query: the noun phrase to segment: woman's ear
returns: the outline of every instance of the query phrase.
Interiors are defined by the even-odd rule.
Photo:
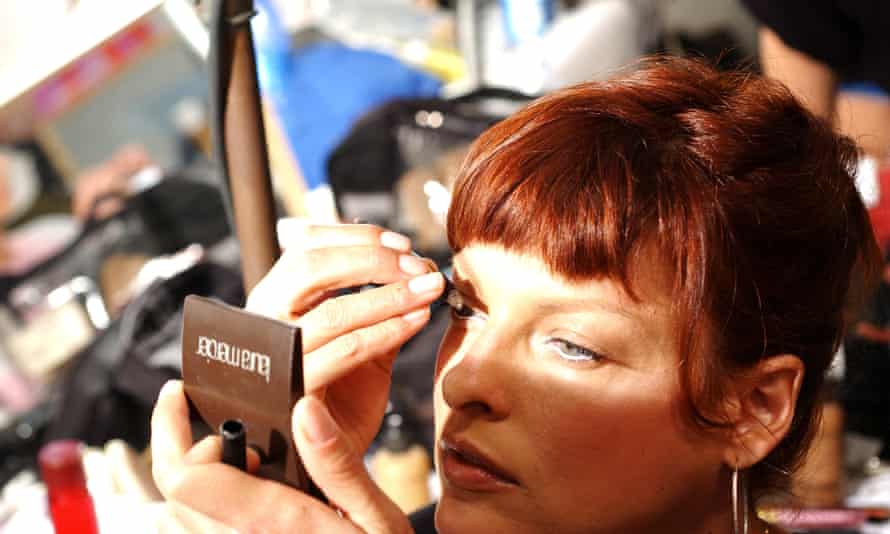
[[[731,467],[747,468],[764,459],[786,436],[793,420],[798,396],[804,376],[805,366],[799,357],[789,354],[782,354],[766,358],[745,374],[736,386],[736,390],[730,411],[733,430],[732,438],[725,452],[724,462]]]

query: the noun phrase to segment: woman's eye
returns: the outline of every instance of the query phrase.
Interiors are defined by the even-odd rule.
[[[560,338],[553,338],[547,341],[547,345],[557,352],[563,358],[567,360],[576,362],[593,361],[597,361],[601,359],[601,355],[591,350]]]
[[[457,307],[452,307],[452,314],[455,318],[464,320],[472,318],[475,314],[475,311],[471,307],[464,305]]]

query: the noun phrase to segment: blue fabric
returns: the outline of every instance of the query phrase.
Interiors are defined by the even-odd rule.
[[[312,189],[327,182],[326,163],[330,154],[360,116],[372,108],[396,98],[423,97],[438,95],[442,83],[437,78],[403,64],[391,56],[371,51],[354,49],[338,43],[317,43],[292,51],[284,76],[277,80],[280,92],[270,96],[282,121],[287,137],[298,160],[308,188]]]
[[[555,0],[501,0],[501,6],[506,34],[510,46],[514,46],[535,37],[542,35],[553,20],[555,12]],[[529,19],[539,23],[534,26],[530,26]]]
[[[890,98],[890,96],[881,86],[876,83],[868,82],[856,82],[854,83],[845,83],[840,86],[840,91],[845,92],[849,92],[863,94],[877,97]]]

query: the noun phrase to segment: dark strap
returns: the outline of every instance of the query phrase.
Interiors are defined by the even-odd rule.
[[[275,234],[275,206],[273,197],[252,33],[249,21],[255,13],[253,0],[217,0],[211,21],[209,62],[210,96],[214,158],[219,165],[228,202],[228,214],[241,247],[241,263],[246,293],[268,272],[280,254]]]
[[[411,514],[409,517],[410,522],[415,534],[436,534],[435,523],[435,514],[436,504],[431,504]]]

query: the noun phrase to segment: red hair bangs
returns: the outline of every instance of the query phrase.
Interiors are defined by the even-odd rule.
[[[616,96],[602,84],[586,84],[538,101],[483,133],[469,153],[456,187],[448,221],[449,242],[455,253],[472,244],[498,245],[508,251],[536,256],[556,275],[572,282],[604,276],[619,280],[633,297],[630,270],[643,249],[649,252],[655,244],[660,254],[658,261],[676,272],[675,292],[687,283],[691,271],[701,270],[686,262],[704,237],[707,203],[698,201],[699,190],[681,181],[672,181],[658,167],[669,164],[663,144],[646,138],[642,129],[613,116],[588,111],[610,105]]]

